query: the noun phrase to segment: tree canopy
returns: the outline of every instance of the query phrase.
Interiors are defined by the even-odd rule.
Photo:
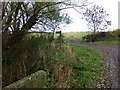
[[[4,39],[3,44],[9,44],[9,46],[10,46],[18,42],[18,40],[23,40],[21,39],[25,36],[29,29],[33,28],[33,26],[37,23],[41,23],[44,28],[44,25],[42,24],[46,24],[47,21],[45,20],[49,20],[53,19],[52,20],[58,19],[60,18],[55,18],[58,13],[59,15],[59,12],[57,10],[60,8],[56,5],[63,3],[61,2],[3,2],[2,9],[2,23],[3,21],[2,25],[3,39]]]
[[[43,31],[48,29],[49,27],[54,32],[56,27],[62,22],[69,23],[69,19],[68,15],[64,14],[60,14],[62,13],[59,11],[69,8],[79,7],[80,8],[86,6],[84,1],[83,5],[82,3],[78,4],[78,5],[71,2],[26,2],[28,1],[20,2],[13,2],[7,1],[9,2],[2,2],[2,24],[3,42],[3,46],[5,46],[7,45],[8,47],[14,45],[22,40],[23,38],[31,28],[35,28],[37,25],[41,25],[40,26],[39,28]]]

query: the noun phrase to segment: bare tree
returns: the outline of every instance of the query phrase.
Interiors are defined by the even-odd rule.
[[[88,8],[84,14],[85,18],[88,23],[88,28],[92,30],[94,34],[98,31],[100,30],[104,30],[108,28],[109,25],[111,25],[111,21],[106,20],[106,19],[109,14],[106,13],[106,11],[104,11],[104,8],[100,6],[94,5],[90,8]]]

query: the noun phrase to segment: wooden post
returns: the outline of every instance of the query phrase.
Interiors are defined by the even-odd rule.
[[[60,47],[61,49],[62,41],[62,31],[57,31],[56,33],[60,34],[59,35],[59,39]]]

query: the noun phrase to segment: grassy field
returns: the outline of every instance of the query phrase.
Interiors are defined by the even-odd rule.
[[[63,38],[69,40],[73,40],[82,41],[82,37],[86,35],[91,34],[91,32],[70,32],[66,33],[63,33]]]

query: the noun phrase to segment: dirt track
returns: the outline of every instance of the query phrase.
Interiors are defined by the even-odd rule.
[[[119,70],[118,65],[118,45],[89,45],[90,47],[95,48],[100,51],[102,52],[104,58],[102,59],[104,59],[103,62],[106,66],[106,70],[105,70],[104,74],[107,74],[105,75],[109,77],[106,77],[108,82],[109,82],[109,87],[112,88],[118,88],[118,68]]]
[[[106,68],[104,68],[104,71],[102,73],[102,80],[100,81],[101,85],[100,83],[101,86],[100,87],[115,88],[120,88],[120,79],[118,77],[119,67],[118,63],[119,63],[118,49],[118,45],[110,45],[96,44],[84,44],[73,41],[66,41],[72,44],[78,45],[81,46],[85,46],[97,49],[98,50],[102,53],[103,57],[103,62]]]

